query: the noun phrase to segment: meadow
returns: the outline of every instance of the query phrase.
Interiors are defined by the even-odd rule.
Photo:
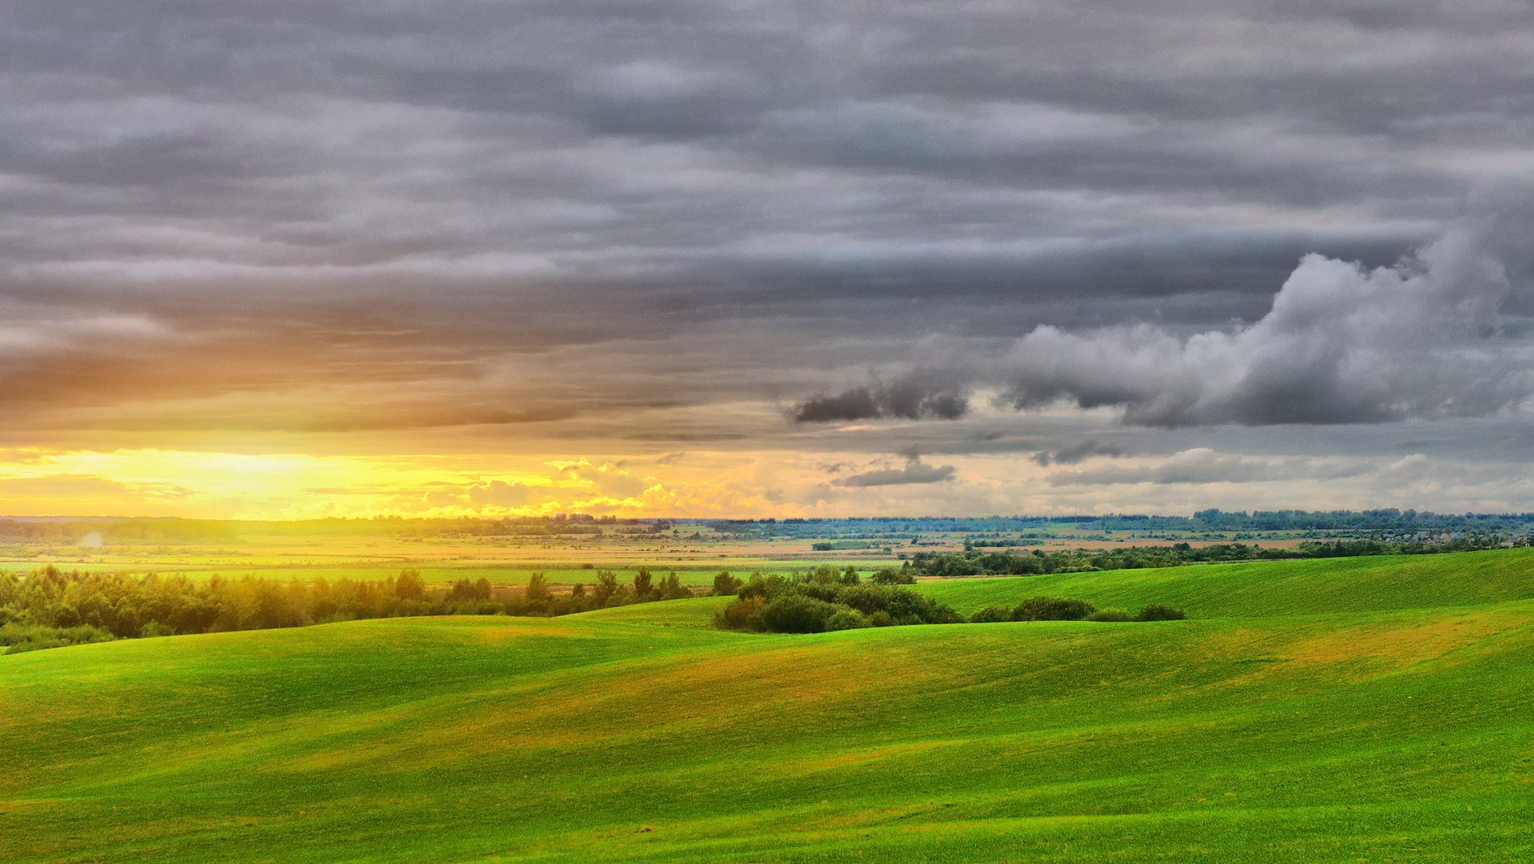
[[[18,523],[0,519],[0,571],[25,573],[50,564],[64,570],[176,574],[198,579],[252,575],[272,579],[382,579],[408,567],[434,585],[484,577],[499,586],[523,586],[534,573],[543,573],[554,586],[590,581],[593,570],[608,569],[627,577],[643,567],[662,574],[675,571],[684,584],[708,586],[716,573],[787,572],[826,563],[851,564],[866,572],[900,564],[914,552],[955,552],[971,540],[1022,549],[1109,549],[1184,541],[1200,547],[1241,537],[1269,548],[1289,548],[1308,540],[1353,536],[1357,531],[1174,531],[1169,529],[1115,530],[1069,522],[1030,527],[1025,531],[998,532],[985,520],[894,520],[889,523],[857,521],[757,527],[739,534],[716,530],[707,522],[631,521],[636,524],[605,525],[601,534],[498,534],[496,522],[408,520],[402,521],[340,520],[309,523],[212,522],[192,520],[125,520],[95,524],[80,522]],[[552,523],[534,519],[523,529],[542,530]]]
[[[900,564],[894,553],[815,552],[813,540],[750,541],[708,540],[684,535],[524,540],[498,538],[318,535],[300,538],[251,532],[231,541],[105,544],[0,542],[0,569],[24,574],[49,563],[63,570],[179,574],[196,579],[252,575],[269,579],[382,579],[413,568],[431,585],[484,578],[499,586],[524,586],[533,573],[543,573],[551,584],[591,583],[595,570],[611,569],[628,578],[642,567],[660,573],[676,572],[684,584],[706,586],[721,569],[739,573],[792,571],[826,562],[851,563],[867,569]],[[960,541],[934,538],[932,548],[957,549]]]
[[[726,598],[671,601],[551,619],[459,618],[373,620],[295,629],[132,640],[0,657],[0,847],[7,862],[243,862],[776,861],[1445,862],[1529,860],[1534,841],[1534,556],[1523,549],[1450,555],[1269,562],[1113,572],[925,582],[918,588],[964,612],[1042,594],[1078,597],[1108,608],[1166,601],[1187,610],[1190,620],[1146,623],[1034,622],[897,627],[800,636],[718,631],[711,619]]]

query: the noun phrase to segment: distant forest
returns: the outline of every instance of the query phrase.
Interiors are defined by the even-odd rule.
[[[1534,513],[1504,514],[1448,514],[1392,509],[1317,511],[1285,510],[1244,512],[1213,509],[1199,511],[1190,517],[1128,514],[1094,515],[880,518],[751,520],[706,522],[714,531],[764,537],[871,538],[933,533],[1014,534],[1069,527],[1078,532],[1151,532],[1172,535],[1261,532],[1356,532],[1361,535],[1405,538],[1468,534],[1512,536],[1534,534]]]
[[[1390,509],[1319,511],[1285,510],[1244,512],[1206,509],[1189,516],[1118,514],[1102,515],[727,520],[712,519],[624,518],[568,514],[540,517],[437,519],[406,519],[395,517],[285,521],[238,521],[130,518],[126,519],[0,519],[0,542],[76,543],[94,535],[104,543],[199,543],[236,541],[242,532],[281,536],[444,536],[559,537],[706,533],[738,539],[794,539],[902,541],[922,535],[953,533],[993,536],[997,543],[1022,543],[1050,536],[1065,528],[1075,533],[1139,532],[1165,535],[1172,540],[1194,535],[1276,532],[1324,532],[1391,541],[1438,542],[1466,535],[1527,540],[1534,532],[1534,514],[1440,514],[1426,511]]]

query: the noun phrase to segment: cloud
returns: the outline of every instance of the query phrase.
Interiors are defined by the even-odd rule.
[[[1273,461],[1220,454],[1208,448],[1194,448],[1174,455],[1157,463],[1129,466],[1109,465],[1091,469],[1055,472],[1047,478],[1052,486],[1087,485],[1206,483],[1243,483],[1272,479],[1277,466]]]
[[[1089,438],[1078,443],[1053,451],[1039,451],[1033,455],[1032,460],[1043,468],[1053,465],[1074,465],[1093,457],[1118,457],[1124,455],[1125,451],[1117,446],[1100,442]]]
[[[0,357],[66,353],[73,351],[99,350],[108,345],[168,338],[172,334],[163,324],[144,314],[105,314],[98,313],[66,318],[25,319],[20,317],[0,323]]]
[[[1107,465],[1095,468],[1053,472],[1046,480],[1052,486],[1160,484],[1255,483],[1299,478],[1312,479],[1337,479],[1367,473],[1369,466],[1339,462],[1320,462],[1292,457],[1258,458],[1219,453],[1209,448],[1193,448],[1152,463],[1136,465]]]
[[[912,372],[888,384],[874,384],[850,388],[834,395],[820,394],[796,405],[792,411],[792,418],[797,423],[848,422],[867,419],[959,419],[968,411],[968,393],[954,384],[950,376],[925,372]]]
[[[1034,4],[958,3],[934,17],[931,3],[841,4],[699,4],[689,0],[259,4],[12,0],[0,41],[0,437],[13,446],[266,446],[314,452],[475,452],[537,459],[589,452],[662,476],[708,463],[709,453],[825,448],[824,459],[862,461],[920,437],[927,453],[1031,454],[1097,434],[1116,420],[1192,430],[1173,441],[1151,427],[1107,433],[1135,452],[1175,452],[1231,433],[1206,426],[1473,414],[1516,403],[1529,307],[1514,291],[1498,315],[1503,335],[1374,339],[1366,310],[1281,328],[1269,303],[1304,252],[1317,253],[1288,288],[1358,282],[1440,230],[1473,184],[1527,175],[1534,122],[1524,4],[1391,4],[1098,2],[1059,14]],[[1108,407],[1058,435],[1059,410],[1008,423],[1005,441],[965,442],[978,426],[1002,428],[984,396],[1003,389],[1027,407],[1064,402]],[[972,365],[931,366],[914,346],[937,334]],[[649,477],[603,479],[625,501]],[[693,454],[673,467],[652,460],[676,449]],[[971,482],[931,491],[971,495]],[[876,427],[836,433],[822,423]],[[798,423],[787,429],[775,393]]]
[[[468,487],[467,494],[470,504],[476,508],[502,508],[506,509],[522,507],[532,502],[535,495],[535,490],[521,483],[510,483],[500,480],[492,480],[482,485]]]
[[[1083,408],[1118,407],[1129,424],[1170,427],[1232,423],[1244,425],[1374,423],[1424,417],[1483,416],[1518,402],[1530,393],[1529,349],[1504,335],[1500,311],[1518,291],[1526,302],[1531,227],[1526,201],[1516,210],[1469,217],[1392,267],[1374,269],[1316,255],[1306,256],[1279,290],[1267,315],[1250,326],[1201,332],[1185,338],[1150,324],[1119,325],[1078,334],[1043,325],[1020,340],[1004,361],[1006,386],[1002,398],[1017,408],[1039,408],[1066,399]]]
[[[199,496],[192,489],[179,483],[164,481],[128,481],[102,476],[71,474],[49,474],[45,475],[17,477],[0,476],[0,512],[9,515],[50,515],[107,516],[182,514],[188,512],[187,504]]]
[[[637,476],[616,463],[596,463],[583,459],[571,462],[553,463],[558,470],[555,480],[567,483],[573,481],[577,487],[586,492],[614,499],[625,499],[636,498],[655,486],[657,482],[654,478]]]
[[[60,451],[53,451],[34,448],[8,448],[0,447],[0,465],[38,465],[43,464],[52,456],[57,455]]]
[[[920,456],[913,453],[908,455],[905,465],[899,468],[886,467],[850,475],[834,481],[834,485],[856,488],[862,488],[897,485],[907,485],[941,483],[953,480],[956,470],[954,466],[934,466],[922,462]]]
[[[428,491],[423,498],[427,506],[433,508],[470,511],[502,511],[519,509],[535,503],[545,497],[547,491],[520,483],[493,479],[480,484],[447,485]]]

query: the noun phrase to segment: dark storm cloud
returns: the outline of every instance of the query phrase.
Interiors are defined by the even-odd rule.
[[[853,387],[836,394],[818,394],[792,408],[791,416],[796,423],[847,422],[868,419],[932,419],[953,420],[962,417],[968,409],[968,394],[953,381],[952,375],[915,372],[901,377],[888,384],[875,384]]]
[[[1383,266],[1438,232],[1472,186],[1529,173],[1534,111],[1534,44],[1527,2],[1389,4],[1112,2],[1068,9],[1032,3],[584,2],[528,3],[14,0],[0,11],[0,356],[0,425],[47,425],[49,410],[105,411],[144,392],[186,401],[216,427],[221,399],[237,426],[254,393],[310,388],[324,428],[549,418],[650,405],[709,405],[785,392],[801,422],[964,416],[966,388],[896,381],[807,396],[867,369],[911,368],[910,344],[933,332],[989,357],[1023,333],[1003,384],[1023,406],[1060,398],[1125,407],[1133,421],[1159,424],[1361,420],[1489,410],[1520,391],[1506,380],[1473,381],[1465,358],[1408,364],[1379,395],[1360,394],[1328,358],[1320,347],[1301,371],[1251,365],[1248,402],[1209,399],[1209,374],[1097,381],[1082,355],[1114,343],[1122,360],[1175,360],[1187,336],[1259,319],[1303,254]],[[1534,306],[1510,297],[1499,322],[1510,341]],[[1033,348],[1064,351],[1062,371],[1043,373]],[[1426,395],[1400,397],[1406,378],[1427,373]],[[1445,404],[1450,387],[1470,382],[1469,403]]]

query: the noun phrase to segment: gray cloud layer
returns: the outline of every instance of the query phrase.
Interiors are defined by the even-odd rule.
[[[1085,409],[1115,407],[1131,425],[1171,427],[1235,423],[1245,425],[1370,423],[1455,416],[1484,416],[1520,403],[1534,392],[1534,346],[1524,336],[1517,315],[1534,306],[1534,191],[1522,187],[1498,192],[1441,236],[1390,266],[1374,268],[1313,254],[1305,256],[1274,296],[1271,309],[1253,324],[1183,335],[1142,321],[1075,333],[1044,324],[1021,338],[994,364],[970,362],[972,384],[1001,385],[1001,400],[1018,409],[1040,408],[1065,400]],[[964,392],[959,372],[927,371],[904,378],[900,389],[855,389],[802,402],[794,416],[800,422],[870,418],[959,419],[968,410],[967,399],[948,401],[945,411],[923,410],[927,392]],[[1119,455],[1089,440],[1073,447],[1035,454],[1037,464],[1071,463],[1092,455]],[[942,381],[946,391],[933,391],[929,381]],[[906,396],[896,403],[886,395],[895,391]]]
[[[958,419],[967,412],[969,396],[964,387],[956,382],[954,375],[918,371],[901,377],[888,384],[875,384],[853,387],[836,394],[819,394],[796,405],[792,411],[792,419],[798,423],[843,422],[870,419]]]
[[[1101,485],[1251,483],[1301,477],[1309,479],[1333,480],[1366,474],[1367,466],[1351,463],[1314,464],[1310,460],[1291,458],[1257,458],[1217,453],[1209,448],[1197,448],[1178,453],[1157,462],[1133,466],[1105,465],[1099,467],[1055,472],[1047,478],[1052,486],[1097,486]]]
[[[1074,465],[1095,457],[1117,457],[1125,455],[1125,451],[1120,447],[1091,439],[1087,439],[1078,443],[1064,447],[1054,451],[1038,451],[1032,458],[1034,462],[1042,467],[1048,467],[1054,465]]]
[[[834,481],[837,486],[858,488],[939,483],[953,480],[956,472],[955,467],[950,465],[939,466],[926,464],[919,455],[910,454],[904,466],[898,468],[890,467],[879,468],[850,475]]]
[[[1498,249],[1443,240],[1421,253],[1422,273],[1374,272],[1441,231],[1472,187],[1534,172],[1534,35],[1528,2],[1354,4],[1115,1],[1068,9],[1032,2],[856,3],[559,0],[522,3],[16,0],[0,8],[0,429],[19,441],[64,428],[288,431],[545,426],[674,448],[763,436],[761,421],[732,419],[730,406],[784,396],[802,421],[961,416],[969,382],[918,376],[812,397],[821,388],[910,362],[911,344],[936,332],[961,352],[994,361],[1023,333],[997,382],[1025,407],[1063,399],[1122,407],[1133,423],[1320,422],[1484,413],[1524,392],[1506,350],[1519,346],[1531,303],[1471,268]],[[1377,327],[1360,292],[1417,297]],[[697,411],[647,425],[600,421],[620,412]],[[297,406],[291,417],[267,410],[278,395]]]

